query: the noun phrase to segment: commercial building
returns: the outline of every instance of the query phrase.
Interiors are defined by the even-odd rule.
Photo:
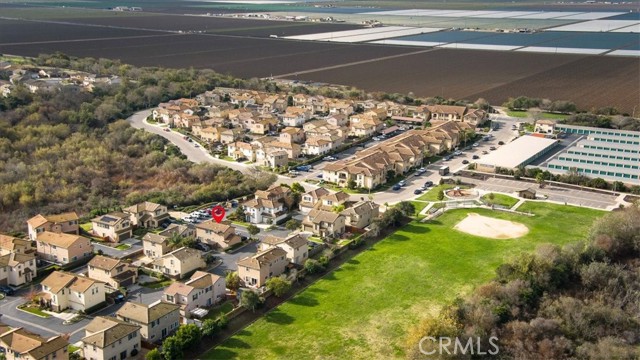
[[[476,170],[486,172],[496,172],[496,168],[514,169],[528,165],[534,161],[547,154],[555,148],[558,144],[558,140],[532,136],[522,136],[487,155],[478,160],[476,164]]]

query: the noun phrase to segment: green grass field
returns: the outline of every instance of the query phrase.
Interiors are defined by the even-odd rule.
[[[507,195],[493,193],[494,197],[492,201],[493,204],[498,205],[504,206],[510,208],[514,206],[518,201],[519,200],[515,198]],[[484,194],[481,199],[486,202],[490,202],[489,195],[490,194]]]
[[[428,204],[427,202],[413,201],[411,201],[415,208],[414,216],[418,216],[419,214]]]
[[[551,119],[560,120],[565,119],[571,115],[564,114],[552,113],[543,112],[539,115],[544,119]],[[522,118],[528,118],[530,114],[526,111],[507,111],[508,116]]]
[[[434,201],[439,201],[437,197],[440,190],[444,190],[445,191],[449,189],[456,188],[454,187],[458,186],[462,189],[466,189],[469,187],[467,186],[462,186],[451,184],[445,184],[441,185],[437,185],[419,197],[417,200],[427,201],[436,202]],[[445,196],[444,201],[445,200],[450,200]]]
[[[296,296],[202,357],[208,359],[359,359],[404,358],[406,331],[426,315],[436,312],[455,297],[467,294],[476,286],[491,279],[498,265],[524,251],[531,251],[540,243],[567,244],[584,238],[591,221],[605,213],[595,210],[549,204],[523,204],[526,209],[540,215],[533,217],[481,209],[449,211],[429,224],[413,222],[391,236],[355,257]],[[523,223],[532,230],[523,238],[508,240],[497,240],[477,237],[452,230],[453,226],[470,212]]]

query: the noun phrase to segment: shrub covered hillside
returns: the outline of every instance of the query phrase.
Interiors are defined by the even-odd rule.
[[[183,205],[208,201],[217,201],[252,193],[258,188],[265,188],[276,179],[272,176],[247,176],[227,168],[205,164],[194,164],[184,158],[178,149],[159,136],[134,129],[124,120],[118,120],[137,110],[169,99],[193,95],[219,85],[235,86],[234,80],[209,71],[136,68],[108,60],[70,59],[62,55],[38,58],[34,67],[46,65],[92,72],[101,75],[118,75],[123,81],[114,85],[100,84],[91,93],[79,87],[65,86],[56,92],[31,94],[24,86],[17,86],[7,98],[0,98],[0,203],[0,232],[25,229],[24,221],[35,213],[52,213],[75,210],[80,213],[146,200],[151,200],[170,205]]]
[[[463,345],[470,338],[474,339],[474,349],[478,349],[476,338],[480,338],[482,355],[475,354],[472,358],[501,359],[639,359],[640,346],[640,209],[636,206],[618,212],[614,212],[596,221],[592,228],[587,242],[574,244],[563,249],[549,245],[540,246],[534,254],[527,254],[499,267],[495,280],[476,289],[470,297],[459,300],[435,316],[425,319],[410,331],[407,341],[408,355],[414,359],[426,358],[417,345],[423,336],[442,337],[460,337]],[[423,340],[423,352],[436,351],[440,344]],[[451,345],[451,354],[439,358],[471,358],[469,350],[462,356],[459,348],[455,356]],[[492,336],[500,351],[492,355],[487,352],[495,351],[490,342]],[[427,358],[438,358],[435,354]]]

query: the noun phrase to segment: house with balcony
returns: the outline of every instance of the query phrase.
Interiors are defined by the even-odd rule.
[[[238,272],[240,279],[246,287],[257,288],[264,286],[269,278],[279,276],[284,273],[289,262],[286,251],[278,247],[273,247],[259,252],[255,255],[243,258],[237,262]]]
[[[290,263],[300,266],[303,266],[305,261],[308,259],[308,242],[300,233],[294,233],[296,234],[291,234],[284,238],[278,237],[271,235],[266,236],[261,242],[259,246],[259,251],[264,251],[276,247],[286,251],[286,257]]]
[[[129,219],[132,225],[136,227],[151,228],[155,228],[159,227],[161,223],[169,219],[169,214],[166,206],[150,202],[143,202],[123,209],[123,213],[129,215]]]
[[[42,294],[41,298],[45,306],[50,307],[53,311],[60,312],[69,308],[78,311],[82,311],[86,312],[95,308],[106,301],[105,283],[86,277],[62,271],[55,271],[41,282],[42,290]]]
[[[142,239],[143,245],[143,254],[151,259],[156,259],[167,253],[171,250],[170,238],[174,236],[182,238],[196,238],[196,231],[194,226],[189,224],[185,225],[179,224],[171,224],[164,230],[156,234],[156,233],[149,232],[144,235]]]
[[[78,222],[79,218],[76,212],[69,212],[55,215],[45,215],[39,214],[27,220],[29,240],[35,240],[39,234],[45,231],[60,233],[64,233],[80,235]]]
[[[285,112],[282,116],[281,121],[283,125],[290,127],[300,127],[307,121],[312,118],[312,113],[308,110],[304,108],[296,106],[290,106],[286,108]]]
[[[131,301],[126,302],[116,313],[116,318],[127,323],[140,326],[140,334],[143,339],[151,343],[159,343],[178,329],[180,321],[180,305],[163,302],[159,300],[149,305]]]
[[[112,288],[117,289],[135,284],[137,279],[137,268],[120,260],[101,255],[97,255],[88,262],[88,277],[103,282]]]
[[[344,216],[345,220],[345,226],[354,227],[359,229],[363,229],[370,225],[373,220],[379,217],[379,205],[375,202],[363,200],[354,204],[341,212],[340,215]]]
[[[324,188],[320,187],[308,192],[302,195],[301,200],[299,204],[299,209],[303,214],[307,214],[311,209],[313,209],[316,204],[323,196],[330,194],[330,191]]]
[[[302,230],[311,232],[316,236],[323,238],[337,238],[345,232],[345,216],[333,212],[321,210],[312,209],[305,217],[302,223]]]
[[[289,188],[281,186],[274,186],[264,191],[260,190],[255,192],[255,198],[242,204],[244,207],[246,215],[246,221],[255,224],[277,224],[285,220],[288,216],[289,207],[292,202],[292,194]]]
[[[133,227],[130,219],[130,215],[122,212],[111,212],[107,214],[99,216],[91,220],[92,224],[92,234],[111,242],[118,242],[122,240],[128,239],[133,237]]]
[[[37,275],[37,271],[35,251],[28,253],[11,252],[0,256],[0,285],[20,286],[31,282]]]

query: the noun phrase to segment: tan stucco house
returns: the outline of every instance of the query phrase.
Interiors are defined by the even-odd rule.
[[[85,337],[81,340],[84,359],[107,360],[140,359],[139,355],[141,347],[141,343],[140,326],[122,321],[112,317],[97,316],[85,328]]]
[[[255,288],[261,287],[265,285],[267,280],[271,277],[276,277],[283,274],[289,262],[287,258],[287,252],[279,247],[274,247],[267,250],[261,251],[252,256],[243,258],[237,262],[238,268],[238,275],[245,286]]]
[[[201,251],[191,248],[183,247],[168,253],[157,259],[152,264],[153,270],[174,278],[181,278],[198,269],[203,268],[206,266],[205,260],[203,258],[203,254]]]
[[[9,329],[0,335],[0,345],[4,350],[4,355],[7,360],[69,360],[68,350],[69,342],[59,335],[49,338],[44,338],[37,334],[28,331],[21,327]]]
[[[53,311],[59,312],[69,308],[79,311],[88,311],[105,301],[105,284],[100,281],[66,272],[60,271],[55,271],[41,282],[43,294],[42,298],[46,305],[50,306]]]
[[[171,246],[169,241],[172,236],[176,236],[184,238],[195,238],[196,232],[195,228],[191,225],[172,224],[166,229],[158,233],[147,232],[142,239],[143,243],[143,251],[146,256],[152,259],[156,259],[171,251]]]
[[[170,217],[166,206],[150,202],[143,202],[123,209],[123,213],[128,214],[130,222],[134,226],[148,228],[155,228],[161,226],[159,225]]]
[[[31,282],[33,278],[35,278],[37,274],[36,260],[35,253],[28,253],[26,254],[14,252],[0,256],[0,285],[6,285],[19,286]]]
[[[290,263],[298,265],[304,265],[304,263],[308,258],[308,242],[301,234],[291,234],[285,238],[282,238],[270,235],[266,236],[259,245],[259,250],[262,251],[276,247],[286,251],[286,257]]]
[[[44,260],[61,264],[66,264],[77,261],[92,256],[93,249],[89,239],[81,236],[62,233],[46,232],[39,233],[36,242],[37,256]]]
[[[193,310],[199,308],[208,308],[221,301],[224,300],[226,292],[226,283],[225,278],[211,273],[200,271],[196,271],[187,282],[182,282],[177,281],[171,284],[164,292],[162,300],[174,304],[179,305],[181,314],[184,317],[190,318]]]
[[[115,315],[118,319],[131,324],[137,325],[141,327],[140,332],[142,338],[149,342],[155,343],[159,342],[176,331],[179,326],[180,316],[180,306],[164,302],[157,301],[149,305],[130,301],[122,306]]]
[[[213,220],[208,220],[196,225],[196,239],[203,243],[217,247],[223,250],[231,247],[241,242],[240,236],[235,233],[235,227],[222,222],[218,223]]]
[[[105,215],[102,215],[92,219],[92,231],[94,235],[105,239],[112,242],[118,242],[133,237],[132,226],[129,215],[121,212],[112,212]]]
[[[45,231],[66,233],[79,235],[79,226],[78,222],[79,218],[75,212],[70,212],[54,215],[45,215],[39,214],[27,220],[29,238],[34,241],[39,234]]]
[[[137,277],[137,269],[131,265],[120,260],[107,257],[108,256],[96,255],[88,264],[88,277],[105,283],[109,286],[115,289],[128,286],[135,284]]]
[[[335,238],[344,233],[345,229],[345,217],[337,213],[322,210],[312,209],[302,222],[302,227],[304,231],[310,231],[315,235],[324,238]]]
[[[361,201],[357,203],[341,212],[340,214],[345,217],[345,226],[351,226],[356,228],[363,229],[371,224],[372,221],[379,216],[379,206],[377,203],[370,201]]]

